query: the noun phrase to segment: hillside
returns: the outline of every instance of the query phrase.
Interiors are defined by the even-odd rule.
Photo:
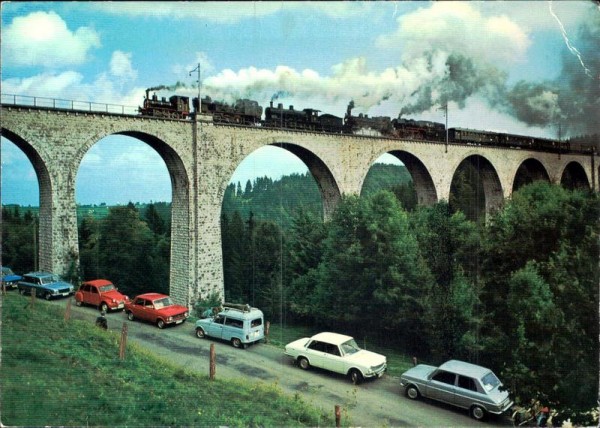
[[[2,364],[0,368],[0,386],[2,391],[0,420],[3,425],[22,426],[262,426],[315,426],[321,424],[331,425],[332,421],[307,405],[298,397],[285,396],[276,386],[218,379],[209,382],[208,377],[182,369],[129,342],[124,362],[118,359],[119,335],[90,327],[90,323],[74,320],[64,321],[64,311],[39,299],[32,310],[28,299],[10,291],[2,300]]]

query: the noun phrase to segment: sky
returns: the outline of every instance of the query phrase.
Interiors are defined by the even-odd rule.
[[[197,95],[197,73],[189,73],[200,64],[203,95],[229,102],[242,97],[254,99],[266,107],[271,99],[299,109],[313,108],[342,117],[350,99],[356,104],[353,112],[445,122],[452,126],[555,138],[560,127],[562,137],[600,132],[600,7],[597,1],[587,1],[369,2],[2,2],[1,33],[2,95],[11,94],[117,104],[135,108],[142,104],[145,88],[163,85],[173,88],[158,95]],[[76,179],[76,200],[78,204],[171,201],[171,188],[166,165],[154,150],[134,139],[112,135],[94,145],[84,158]],[[2,204],[39,205],[37,178],[29,161],[15,145],[2,136]],[[232,183],[266,175],[276,178],[283,174],[308,170],[298,158],[278,148],[263,148],[248,157],[236,170]],[[439,107],[448,103],[448,118]],[[394,162],[390,156],[380,161]]]

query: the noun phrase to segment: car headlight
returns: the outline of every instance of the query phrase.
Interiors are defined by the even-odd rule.
[[[173,321],[173,317],[168,317],[167,320],[167,322],[172,322]]]
[[[189,312],[186,311],[184,315],[185,318],[186,316],[186,319],[189,315]]]

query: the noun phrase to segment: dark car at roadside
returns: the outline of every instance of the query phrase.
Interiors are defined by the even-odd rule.
[[[22,276],[18,275],[13,272],[11,268],[2,265],[2,286],[8,289],[9,288],[16,289],[19,281],[22,280]]]

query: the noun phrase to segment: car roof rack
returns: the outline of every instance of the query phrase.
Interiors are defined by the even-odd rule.
[[[225,302],[224,304],[223,302],[223,309],[226,310],[234,309],[239,311],[246,312],[250,312],[253,308],[248,304],[241,304],[229,303]]]

